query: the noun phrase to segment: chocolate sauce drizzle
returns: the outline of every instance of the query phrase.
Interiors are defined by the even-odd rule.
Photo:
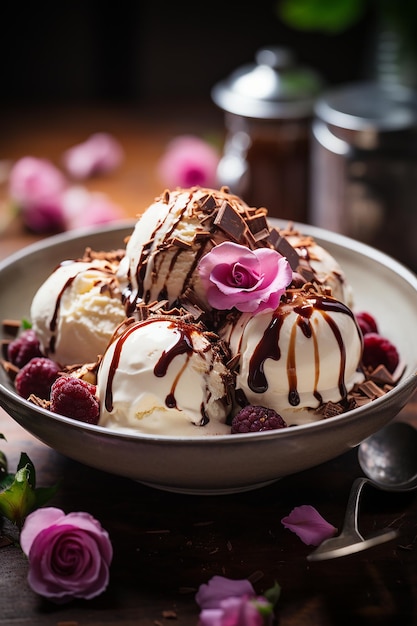
[[[181,355],[186,355],[186,359],[179,371],[176,375],[170,390],[165,399],[165,405],[169,408],[177,408],[177,403],[175,393],[178,383],[185,371],[189,361],[193,353],[202,355],[210,349],[210,343],[204,350],[196,350],[193,345],[192,334],[197,331],[196,327],[192,324],[186,323],[179,319],[174,321],[170,319],[170,327],[177,332],[177,339],[173,345],[167,349],[163,351],[153,370],[155,377],[161,378],[166,375],[169,366],[175,358]],[[154,316],[138,322],[131,318],[125,322],[124,327],[114,341],[115,345],[113,354],[109,369],[105,395],[105,407],[108,412],[113,411],[113,383],[115,374],[119,366],[121,354],[125,343],[131,334],[135,332],[138,328],[152,324],[161,320],[163,318]],[[202,419],[199,425],[204,426],[208,421],[203,402],[200,408]],[[202,332],[199,328],[197,332]]]
[[[318,351],[318,341],[310,320],[315,311],[320,313],[330,328],[335,338],[339,349],[340,359],[338,378],[338,386],[341,397],[345,397],[347,393],[345,384],[346,350],[342,336],[338,326],[329,313],[341,313],[350,317],[355,321],[352,311],[344,304],[330,297],[318,295],[310,295],[306,297],[296,293],[293,301],[282,304],[274,313],[271,320],[250,359],[249,364],[248,385],[253,392],[261,394],[268,390],[268,382],[264,370],[265,360],[270,359],[277,361],[281,358],[281,351],[279,345],[280,334],[284,321],[291,311],[295,312],[298,316],[291,330],[287,359],[287,372],[289,389],[288,400],[291,406],[298,406],[300,399],[297,387],[296,350],[297,331],[301,330],[305,337],[312,340],[314,345],[315,376],[314,395],[321,404],[321,396],[317,389],[320,372],[320,361]],[[360,332],[358,328],[358,336]]]

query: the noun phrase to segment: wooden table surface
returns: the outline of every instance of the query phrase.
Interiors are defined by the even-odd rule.
[[[416,590],[417,586],[417,500],[415,494],[388,494],[365,488],[360,515],[360,529],[365,534],[389,525],[399,530],[399,539],[366,551],[331,561],[311,563],[305,558],[313,549],[283,527],[280,520],[299,504],[312,504],[329,522],[341,528],[349,491],[354,478],[361,475],[355,450],[314,469],[281,480],[259,490],[224,496],[193,496],[164,492],[84,466],[60,455],[32,437],[0,409],[0,431],[6,438],[1,447],[8,457],[10,471],[16,467],[20,452],[26,451],[36,466],[38,486],[48,486],[60,481],[60,488],[51,503],[67,512],[85,510],[95,516],[109,532],[115,550],[109,588],[102,596],[90,601],[78,601],[62,606],[56,606],[34,594],[26,584],[27,562],[19,547],[13,544],[0,546],[0,625],[62,626],[141,625],[167,625],[172,621],[186,626],[197,625],[199,611],[194,599],[198,586],[216,575],[238,578],[254,577],[256,591],[262,593],[277,581],[283,589],[276,616],[279,626],[408,625],[417,624]],[[92,188],[103,190],[124,207],[129,217],[144,209],[162,189],[155,173],[155,164],[168,139],[179,133],[219,129],[210,117],[199,118],[200,127],[192,116],[155,115],[155,111],[90,110],[49,114],[38,112],[30,116],[16,111],[0,120],[0,158],[14,159],[29,154],[58,159],[62,150],[97,130],[106,130],[118,136],[126,149],[126,162],[120,171],[111,176],[90,182]],[[23,232],[17,223],[0,242],[0,254],[2,258],[37,238]],[[412,400],[398,418],[417,424],[417,403]]]

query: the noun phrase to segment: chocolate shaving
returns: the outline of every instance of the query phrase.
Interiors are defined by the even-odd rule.
[[[217,205],[215,197],[211,194],[207,194],[198,200],[198,208],[205,213],[212,213],[217,207]]]
[[[50,401],[45,399],[40,398],[33,394],[32,394],[28,397],[28,401],[37,406],[42,407],[40,408],[50,409]]]
[[[176,246],[183,249],[191,249],[192,245],[189,243],[183,240],[176,237],[175,237],[170,240],[169,239],[168,245],[171,245]]]
[[[315,412],[322,415],[325,419],[336,416],[341,414],[345,411],[343,407],[340,403],[336,403],[329,401],[324,404]]]
[[[259,241],[268,237],[270,232],[266,216],[265,214],[256,214],[247,218],[246,222],[249,229],[255,240]]]
[[[14,338],[16,337],[18,333],[21,326],[21,322],[17,320],[10,319],[6,319],[2,321],[3,332],[8,335],[9,335]]]
[[[14,381],[18,372],[19,372],[19,368],[10,362],[10,361],[1,359],[1,364],[4,370],[10,379],[10,380]]]
[[[386,393],[371,380],[368,380],[358,385],[358,389],[366,396],[371,399],[375,399],[384,395]]]
[[[1,340],[1,354],[3,357],[3,358],[7,360],[8,358],[8,346],[10,345],[11,341],[12,340]]]
[[[385,366],[381,364],[374,369],[369,375],[369,379],[377,384],[382,385],[394,385],[394,378]]]
[[[245,222],[237,212],[228,202],[224,201],[221,206],[214,220],[214,224],[229,236],[233,240],[236,242],[241,242],[244,234],[247,228]]]
[[[280,253],[282,256],[286,257],[293,271],[297,271],[300,263],[300,258],[297,252],[293,246],[283,237],[280,234],[276,229],[272,229],[270,233],[269,239],[276,251]]]

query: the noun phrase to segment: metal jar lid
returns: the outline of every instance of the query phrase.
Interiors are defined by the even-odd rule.
[[[346,85],[328,91],[316,102],[315,113],[318,118],[334,127],[353,131],[384,132],[405,130],[415,126],[417,122],[417,93],[410,88],[397,86],[393,89],[379,83],[367,82]]]
[[[297,66],[290,50],[279,47],[261,48],[256,54],[256,63],[242,66],[233,72],[228,78],[214,86],[211,93],[213,101],[224,111],[245,117],[260,119],[273,119],[306,117],[312,114],[315,100],[322,87],[322,81],[316,72],[308,68]]]

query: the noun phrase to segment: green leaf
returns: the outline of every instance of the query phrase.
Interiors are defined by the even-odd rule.
[[[334,34],[339,33],[347,29],[359,20],[364,13],[367,3],[362,0],[279,0],[277,7],[277,13],[281,20],[289,26],[296,29],[307,31],[319,31],[330,34]]]
[[[277,604],[281,594],[281,586],[276,582],[275,582],[274,586],[266,591],[264,595],[269,602],[274,606]]]
[[[23,318],[21,322],[22,328],[24,330],[31,329],[32,327],[32,323],[28,320],[25,318]]]
[[[21,527],[26,516],[35,508],[36,500],[34,491],[28,480],[29,476],[29,471],[25,466],[16,472],[12,484],[4,491],[0,493],[0,513],[20,527]]]
[[[44,506],[55,494],[59,485],[45,488],[36,488],[36,473],[34,465],[26,453],[21,454],[16,474],[6,474],[0,481],[0,514],[21,528],[27,515],[37,508]]]

